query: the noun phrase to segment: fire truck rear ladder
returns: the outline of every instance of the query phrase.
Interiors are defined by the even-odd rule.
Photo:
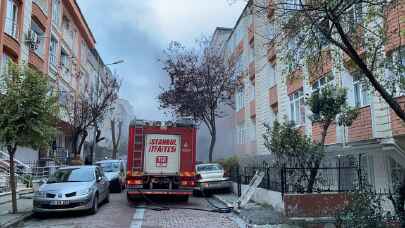
[[[144,131],[143,127],[135,127],[134,131],[135,144],[134,142],[133,161],[133,166],[132,171],[141,171],[142,169],[143,164],[144,136]]]

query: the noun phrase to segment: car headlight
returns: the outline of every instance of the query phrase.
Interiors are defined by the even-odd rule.
[[[80,196],[89,195],[91,192],[91,188],[87,188],[89,189],[83,189],[77,192],[77,195]]]
[[[45,198],[46,194],[46,192],[42,191],[37,191],[36,193],[35,191],[34,197],[39,198]]]

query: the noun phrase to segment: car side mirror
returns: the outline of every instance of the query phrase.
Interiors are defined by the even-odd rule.
[[[102,177],[100,176],[98,177],[97,178],[97,182],[100,182],[102,179]]]

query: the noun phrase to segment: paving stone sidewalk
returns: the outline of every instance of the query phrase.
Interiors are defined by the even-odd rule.
[[[282,213],[275,210],[272,206],[268,205],[261,205],[257,203],[250,201],[244,208],[238,209],[234,211],[239,215],[240,219],[241,218],[252,227],[291,227],[293,226],[283,225],[286,221]],[[228,206],[233,206],[233,203],[237,201],[238,197],[234,194],[217,194],[213,195],[216,199],[222,202]]]
[[[15,226],[16,224],[31,216],[32,214],[32,205],[33,207],[32,198],[32,194],[26,194],[21,196],[20,196],[17,201],[18,209],[18,213],[14,214],[11,214],[11,202],[9,201],[4,201],[0,205],[0,228],[16,227]]]

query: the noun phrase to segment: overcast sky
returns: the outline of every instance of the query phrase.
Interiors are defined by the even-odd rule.
[[[179,41],[187,45],[192,45],[196,39],[202,35],[211,35],[216,27],[233,27],[244,6],[245,2],[241,0],[230,5],[228,0],[101,0],[77,0],[96,39],[98,49],[105,63],[110,63],[119,59],[124,59],[125,63],[113,67],[124,81],[121,90],[121,96],[129,101],[134,107],[136,116],[144,119],[157,120],[165,117],[162,110],[159,110],[159,104],[157,98],[161,86],[165,86],[167,76],[161,70],[161,66],[157,59],[169,42],[173,40]]]

